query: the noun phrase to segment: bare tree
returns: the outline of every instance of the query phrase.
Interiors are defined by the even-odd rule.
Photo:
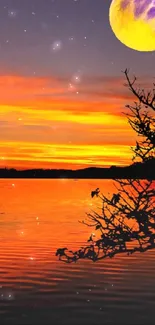
[[[90,193],[93,199],[96,195],[101,201],[101,212],[90,211],[92,213],[87,213],[87,219],[81,222],[89,227],[94,228],[96,233],[92,232],[88,241],[90,243],[82,247],[77,251],[70,251],[66,248],[58,249],[56,253],[59,259],[67,263],[75,262],[79,259],[90,259],[96,261],[108,257],[112,258],[119,253],[124,253],[131,254],[135,252],[143,252],[155,247],[155,185],[153,180],[144,180],[129,179],[125,180],[116,180],[115,184],[116,192],[110,198],[100,193],[99,187]],[[153,88],[153,95],[150,91],[146,95],[144,90],[137,90],[134,86],[136,78],[131,82],[128,75],[128,71],[126,68],[125,73],[129,88],[138,100],[138,102],[134,102],[135,106],[127,105],[130,113],[125,113],[131,126],[141,138],[136,144],[136,148],[132,148],[134,155],[133,159],[140,158],[142,162],[155,161],[155,118],[150,114],[149,108],[153,113],[155,110],[155,91]]]
[[[136,131],[137,135],[140,136],[140,140],[136,143],[136,147],[132,149],[134,153],[133,160],[138,157],[144,162],[150,160],[155,159],[155,119],[152,113],[155,113],[155,88],[151,91],[145,92],[144,89],[137,89],[135,86],[136,77],[135,76],[132,82],[129,78],[128,72],[127,68],[124,72],[127,81],[127,85],[129,89],[135,96],[137,100],[134,104],[134,106],[130,105],[126,105],[127,108],[129,108],[129,113],[125,113],[128,119],[128,121],[133,130]],[[155,84],[152,85],[155,86]]]

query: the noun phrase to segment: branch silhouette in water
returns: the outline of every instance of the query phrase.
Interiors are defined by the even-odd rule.
[[[59,259],[67,263],[75,262],[80,259],[89,259],[95,262],[96,261],[108,257],[112,258],[119,253],[126,253],[129,255],[135,252],[143,252],[149,249],[155,248],[155,189],[153,181],[127,180],[116,180],[117,186],[116,184],[117,193],[113,194],[112,198],[106,196],[97,192],[97,195],[102,203],[102,213],[98,213],[94,211],[87,213],[87,219],[81,222],[89,227],[95,228],[96,234],[92,233],[88,241],[90,244],[80,248],[78,251],[70,251],[66,248],[58,249],[56,253]]]

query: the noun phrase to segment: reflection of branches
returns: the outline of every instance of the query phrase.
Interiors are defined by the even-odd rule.
[[[118,193],[114,193],[112,199],[102,194],[101,195],[97,194],[102,203],[102,213],[98,213],[94,211],[87,213],[87,219],[82,223],[90,227],[95,227],[97,234],[94,236],[93,232],[88,240],[90,244],[84,247],[82,247],[77,251],[73,252],[66,249],[58,249],[56,255],[58,255],[61,260],[68,263],[75,262],[79,259],[91,259],[93,262],[107,257],[113,257],[119,253],[126,253],[131,254],[135,252],[143,252],[155,247],[155,189],[153,181],[127,180],[117,180],[118,187],[116,186]],[[120,199],[114,202],[113,197],[117,197]]]

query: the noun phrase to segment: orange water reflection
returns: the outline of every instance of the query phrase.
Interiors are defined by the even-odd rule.
[[[23,274],[29,267],[33,268],[38,262],[43,270],[47,263],[52,263],[53,266],[61,263],[55,255],[57,248],[63,247],[67,247],[71,249],[78,249],[82,243],[85,243],[94,229],[86,226],[78,222],[84,220],[86,216],[86,212],[90,212],[91,209],[97,210],[101,205],[101,201],[96,198],[92,199],[90,193],[98,186],[105,195],[117,190],[114,187],[114,181],[110,180],[69,180],[65,179],[47,180],[24,180],[8,179],[0,181],[0,189],[1,193],[0,198],[0,225],[1,229],[0,236],[1,241],[0,250],[0,258],[1,268],[8,269],[13,272],[15,276]]]
[[[28,246],[33,245],[39,247],[46,244],[50,247],[55,246],[54,248],[58,247],[63,243],[67,244],[68,243],[81,242],[86,239],[86,234],[90,234],[90,230],[86,227],[77,221],[85,219],[85,213],[92,209],[96,209],[98,203],[98,199],[92,199],[90,195],[91,191],[97,187],[100,187],[105,194],[108,192],[112,192],[113,185],[111,180],[87,180],[69,180],[65,179],[55,180],[21,180],[11,179],[9,180],[0,180],[0,187],[1,194],[0,199],[0,212],[5,213],[0,216],[1,224],[1,238],[5,241],[5,245],[9,245],[13,246],[20,245]]]
[[[117,255],[114,259],[107,259],[95,263],[81,260],[77,263],[65,264],[59,261],[55,254],[56,249],[60,247],[79,248],[89,237],[92,229],[79,223],[78,220],[84,220],[85,212],[89,212],[92,208],[96,210],[99,204],[97,198],[91,199],[90,192],[98,186],[104,194],[113,193],[114,187],[113,180],[17,180],[0,180],[0,213],[0,239],[0,300],[1,304],[0,319],[2,323],[10,324],[10,318],[14,324],[37,324],[43,324],[46,317],[52,324],[63,324],[65,319],[65,324],[80,324],[87,318],[89,324],[95,324],[97,318],[114,323],[122,323],[123,315],[130,320],[130,324],[145,324],[149,323],[150,318],[145,316],[154,313],[154,303],[155,299],[154,280],[155,265],[154,250],[143,254],[134,254],[130,257]],[[100,315],[103,310],[104,314]]]

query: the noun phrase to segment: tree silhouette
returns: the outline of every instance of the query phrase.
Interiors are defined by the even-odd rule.
[[[127,81],[127,85],[129,89],[135,96],[138,102],[134,102],[134,106],[130,105],[126,105],[127,108],[129,108],[129,113],[125,113],[128,119],[128,121],[133,130],[137,133],[140,138],[140,141],[136,142],[136,147],[132,149],[134,153],[133,161],[138,157],[144,162],[155,159],[155,119],[153,115],[152,117],[152,112],[155,112],[155,89],[146,93],[143,89],[139,89],[135,88],[135,82],[138,78],[134,77],[133,81],[130,81],[128,74],[129,71],[126,69],[124,73]],[[155,86],[155,84],[152,85]]]
[[[107,257],[113,257],[119,253],[125,253],[131,254],[137,251],[142,252],[155,247],[155,190],[153,181],[135,180],[131,179],[129,180],[116,180],[116,185],[115,185],[117,192],[113,194],[112,198],[102,194],[98,196],[102,203],[101,212],[92,211],[91,213],[86,213],[87,217],[82,223],[95,229],[95,233],[92,232],[88,241],[90,244],[80,248],[78,251],[70,251],[66,249],[58,249],[56,255],[59,256],[59,259],[65,262],[70,263],[79,259],[91,259],[93,262]],[[118,199],[114,201],[113,198],[117,196]]]
[[[80,259],[89,259],[95,261],[108,257],[112,258],[119,253],[126,253],[129,255],[135,252],[144,252],[155,247],[155,185],[153,180],[139,180],[135,179],[119,180],[115,180],[116,193],[113,193],[112,198],[101,194],[99,187],[90,193],[93,200],[96,197],[101,200],[101,212],[92,211],[86,214],[87,218],[81,222],[89,227],[96,229],[91,234],[85,246],[76,251],[69,250],[65,248],[58,249],[56,253],[59,259],[67,263],[75,262]],[[134,155],[133,159],[140,158],[142,162],[154,161],[155,157],[155,120],[149,111],[149,107],[153,111],[155,111],[155,90],[151,98],[151,92],[145,94],[144,90],[137,90],[134,86],[136,78],[131,82],[128,75],[128,71],[126,68],[125,73],[129,88],[139,101],[134,103],[136,106],[126,105],[129,109],[130,113],[125,113],[131,126],[141,138],[136,144],[136,148],[132,148]]]

